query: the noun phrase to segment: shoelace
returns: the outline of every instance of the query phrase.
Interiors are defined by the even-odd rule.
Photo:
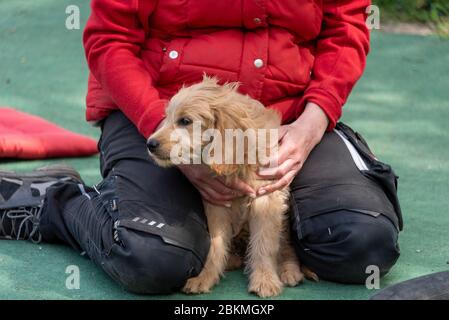
[[[0,236],[8,236],[17,240],[21,239],[22,231],[24,238],[28,233],[28,239],[34,243],[40,243],[42,239],[42,236],[39,231],[39,223],[42,211],[42,206],[29,208],[22,207],[17,209],[7,209],[1,212],[0,213]],[[5,219],[10,219],[11,223],[11,231],[8,235],[4,229],[4,223]],[[17,229],[16,227],[17,221],[21,221]]]

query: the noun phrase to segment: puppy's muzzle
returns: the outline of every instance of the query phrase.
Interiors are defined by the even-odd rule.
[[[155,139],[151,139],[151,137],[147,142],[147,147],[150,152],[153,153],[157,150],[160,145],[159,141]]]

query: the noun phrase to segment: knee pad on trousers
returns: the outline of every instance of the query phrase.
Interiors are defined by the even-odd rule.
[[[336,225],[326,224],[326,214],[314,218],[322,217],[323,221],[313,234],[308,235],[300,241],[296,241],[296,248],[301,262],[315,272],[321,279],[344,283],[353,283],[364,284],[367,278],[372,274],[370,270],[378,270],[380,276],[385,275],[396,262],[400,254],[397,242],[398,232],[390,221],[384,216],[374,217],[357,213],[350,213],[361,216],[350,223],[346,222]],[[320,224],[315,220],[316,225]]]
[[[125,230],[121,237],[126,237],[126,241],[123,246],[115,245],[112,249],[110,258],[105,261],[104,269],[123,287],[128,291],[135,293],[146,294],[155,294],[170,293],[182,287],[188,278],[195,276],[200,272],[203,266],[203,261],[192,252],[183,248],[166,243],[160,237],[132,231]]]

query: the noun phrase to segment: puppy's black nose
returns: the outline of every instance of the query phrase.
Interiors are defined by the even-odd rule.
[[[150,152],[154,152],[159,146],[160,144],[158,140],[154,139],[149,139],[147,142],[147,148],[148,148]]]

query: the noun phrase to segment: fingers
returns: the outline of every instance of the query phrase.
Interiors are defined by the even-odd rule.
[[[288,126],[286,125],[280,127],[278,132],[279,136],[279,141],[281,141],[288,131]]]
[[[190,165],[184,166],[182,165],[178,167],[183,173],[199,191],[201,195],[204,200],[213,204],[223,206],[229,207],[232,200],[240,195],[240,193],[227,186],[221,181],[211,175],[210,170],[206,166],[200,165]]]
[[[237,197],[236,196],[235,194],[223,194],[219,192],[213,188],[209,185],[203,185],[201,188],[206,192],[213,198],[217,201],[228,202],[233,199]]]
[[[200,192],[204,200],[213,204],[217,205],[230,206],[232,200],[243,195],[248,195],[252,197],[256,197],[256,191],[247,184],[239,179],[232,180],[227,186],[223,178],[211,176],[210,171],[204,166],[177,166],[184,174],[195,186]]]
[[[225,184],[223,178],[214,178],[203,182],[201,185],[197,186],[204,200],[215,205],[230,207],[231,205],[231,201],[237,197],[241,196],[246,194],[252,197],[256,197],[256,191],[248,185],[239,179],[236,179],[227,186]]]
[[[291,157],[291,156],[296,150],[286,144],[280,144],[277,153],[272,156],[269,160],[267,164],[267,166],[272,166],[270,167],[278,166]]]
[[[201,197],[205,201],[215,205],[218,206],[229,208],[232,205],[228,202],[220,201],[218,201],[213,198],[207,193],[202,190],[197,189],[200,193]]]
[[[197,189],[199,190],[204,200],[215,205],[223,206],[227,207],[231,207],[232,200],[241,195],[239,194],[227,186],[216,178],[210,178],[206,180],[198,180],[196,184]]]
[[[290,171],[291,171],[293,167],[297,164],[294,159],[287,159],[287,160],[280,164],[279,166],[271,168],[263,168],[259,169],[258,174],[261,178],[266,179],[280,179]]]
[[[209,178],[206,180],[201,178],[201,182],[215,190],[217,192],[225,196],[228,196],[228,199],[232,199],[240,196],[243,194],[241,194],[235,190],[232,189],[225,185],[225,183],[220,180],[219,179],[214,177],[215,178]]]
[[[230,207],[232,200],[239,196],[235,191],[225,185],[220,181],[216,178],[210,178],[206,180],[200,180],[202,179],[196,181],[196,187],[200,192],[204,200],[213,204],[221,206]]]
[[[244,194],[254,198],[255,196],[256,198],[256,191],[250,186],[241,180],[239,179],[235,179],[229,183],[228,186],[233,189],[241,193],[242,194]],[[220,178],[222,182],[223,182],[222,178]]]
[[[298,151],[298,147],[288,141],[284,141],[284,142],[280,144],[278,150],[269,160],[267,164],[260,168],[258,174],[266,178],[277,178],[281,175],[274,169],[284,166],[282,169],[284,172],[288,171],[288,166],[294,165],[295,161],[294,159],[298,158],[299,153]]]
[[[258,195],[264,195],[273,192],[277,190],[280,190],[288,186],[294,178],[297,172],[296,170],[292,170],[287,173],[280,179],[274,183],[261,187],[258,191]]]

